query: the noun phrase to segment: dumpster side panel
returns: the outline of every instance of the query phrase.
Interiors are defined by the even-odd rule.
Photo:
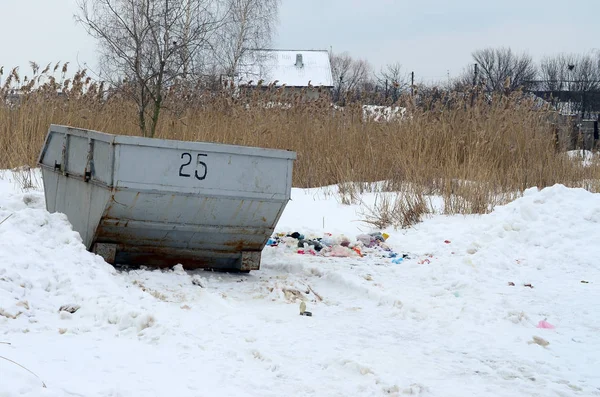
[[[60,212],[66,215],[74,230],[78,232],[89,250],[93,241],[94,234],[110,198],[110,190],[105,183],[111,181],[112,156],[110,143],[100,142],[94,146],[94,140],[89,137],[70,134],[68,129],[50,127],[39,161],[42,171],[46,203],[46,207],[49,212]],[[95,157],[101,165],[99,174],[94,174],[92,163]],[[89,172],[89,178],[85,177]]]
[[[103,219],[98,229],[96,241],[102,243],[120,243],[128,246],[161,245],[171,247],[175,249],[183,248],[201,250],[208,250],[240,252],[244,250],[261,250],[270,229],[254,228],[245,228],[236,226],[222,227],[207,225],[194,225],[184,226],[177,224],[168,224],[156,222],[146,222]]]
[[[85,180],[88,173],[88,180],[94,182],[111,187],[113,179],[114,144],[105,138],[99,139],[103,134],[90,132],[84,136],[80,130],[56,126],[51,126],[48,133],[45,144],[40,155],[39,164],[68,176]]]
[[[116,189],[114,195],[114,201],[107,210],[106,217],[111,219],[130,220],[179,224],[184,225],[202,225],[252,227],[268,228],[275,226],[275,219],[282,205],[280,201],[256,198],[248,199],[223,196],[210,196],[202,195],[149,192],[142,192],[131,189]]]
[[[64,169],[66,173],[72,176],[83,178],[87,169],[87,163],[89,140],[83,137],[66,134],[66,159]]]
[[[112,179],[114,151],[114,146],[107,142],[94,139],[93,134],[87,137],[83,136],[68,134],[66,142],[66,151],[67,155],[66,170],[69,176],[74,177],[108,186],[112,185]]]
[[[114,145],[108,142],[97,140],[93,140],[92,155],[90,163],[91,175],[91,181],[101,183],[109,187],[113,187],[113,178],[114,160],[115,154]]]
[[[59,195],[58,190],[58,174],[49,170],[42,168],[42,178],[45,194],[46,208],[48,212],[52,213],[56,212],[57,199]]]
[[[170,257],[182,257],[181,250],[188,250],[197,253],[184,262],[186,267],[197,266],[204,262],[208,262],[217,257],[209,252],[218,253],[219,261],[213,261],[212,266],[228,266],[233,263],[239,267],[240,254],[244,251],[261,251],[275,227],[274,221],[277,217],[282,206],[281,202],[250,200],[243,200],[227,197],[206,197],[191,195],[183,195],[137,192],[132,189],[115,190],[114,196],[98,228],[95,242],[119,244],[119,250],[124,255],[117,255],[117,260],[136,260],[152,258],[152,253],[162,255],[168,252]],[[154,258],[151,263],[158,263],[158,259]]]
[[[170,264],[173,258],[179,258],[186,267],[202,266],[243,268],[243,253],[255,252],[259,255],[245,266],[256,268],[260,264],[260,255],[290,197],[292,156],[267,157],[263,150],[256,150],[261,156],[255,156],[245,147],[243,155],[235,151],[225,152],[227,145],[215,146],[219,151],[196,151],[170,147],[159,147],[162,141],[157,140],[157,147],[127,144],[115,144],[115,185],[113,197],[98,228],[94,242],[118,245],[116,261],[138,262],[144,260],[154,264]]]
[[[152,190],[167,190],[200,194],[210,194],[213,190],[219,195],[225,193],[235,196],[247,193],[265,195],[278,199],[288,199],[287,180],[288,174],[287,159],[263,157],[230,153],[199,152],[190,150],[128,145],[119,145],[118,164],[116,175],[119,187]]]
[[[91,248],[95,231],[99,223],[105,208],[110,198],[110,190],[88,183],[84,183],[77,179],[68,177],[56,172],[44,168],[42,169],[44,188],[45,190],[47,210],[52,213],[58,212],[66,215],[74,230],[79,233],[87,249]]]
[[[49,130],[46,139],[45,143],[40,155],[39,162],[40,166],[45,166],[51,168],[58,166],[57,170],[59,169],[62,162],[62,155],[64,143],[65,135],[66,134],[54,132],[51,130]]]

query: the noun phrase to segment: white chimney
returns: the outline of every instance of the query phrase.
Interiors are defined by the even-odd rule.
[[[301,68],[303,67],[303,59],[302,54],[298,53],[297,55],[296,53],[296,61],[295,66]]]

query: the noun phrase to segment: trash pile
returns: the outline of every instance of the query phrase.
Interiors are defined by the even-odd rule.
[[[299,254],[329,257],[358,257],[373,256],[392,259],[392,263],[400,263],[404,260],[409,258],[408,254],[400,254],[393,251],[386,243],[389,236],[387,233],[375,232],[356,236],[356,240],[352,241],[347,237],[343,235],[335,236],[329,232],[320,237],[314,236],[306,236],[298,232],[291,233],[277,233],[268,240],[267,246],[274,247],[281,247],[290,251],[294,251]]]

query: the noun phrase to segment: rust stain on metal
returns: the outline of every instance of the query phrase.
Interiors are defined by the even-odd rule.
[[[241,252],[244,248],[248,246],[249,244],[246,240],[242,239],[238,240],[236,240],[225,242],[224,245],[228,247],[234,248],[235,251],[239,251]]]
[[[140,196],[140,192],[137,192],[134,197],[132,201],[132,203],[130,207],[131,208],[135,207]]]
[[[173,205],[174,199],[175,201],[176,196],[175,194],[171,194],[167,205],[163,207],[162,218],[163,219],[167,219],[168,217],[168,213],[172,207]]]
[[[165,232],[164,236],[158,238],[140,237],[134,232],[126,231],[117,231],[111,232],[107,230],[102,226],[100,226],[98,235],[102,237],[102,241],[125,242],[129,246],[135,246],[150,243],[158,245],[165,242],[168,232]],[[116,224],[117,227],[122,225]]]
[[[244,200],[240,200],[240,201],[233,214],[231,218],[232,219],[238,218],[237,217],[242,208],[244,204]]]
[[[261,257],[261,253],[257,251],[246,251],[242,253],[241,262],[241,266],[240,270],[243,271],[248,272],[252,270],[259,270],[260,268]]]

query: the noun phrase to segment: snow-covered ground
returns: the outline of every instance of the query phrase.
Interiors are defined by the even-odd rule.
[[[579,161],[583,167],[590,167],[596,163],[600,163],[600,152],[594,152],[587,150],[572,150],[565,153],[571,159],[575,161]]]
[[[401,120],[405,117],[406,113],[406,108],[398,106],[387,106],[367,105],[363,105],[363,120],[370,120],[378,122],[384,122],[397,121]]]
[[[46,213],[41,189],[22,191],[9,173],[0,176],[0,293],[0,396],[403,396],[600,396],[600,195],[561,186],[528,190],[523,197],[484,216],[432,216],[410,230],[388,230],[387,246],[399,256],[391,259],[388,251],[364,248],[365,256],[335,257],[297,253],[293,241],[264,249],[262,269],[246,275],[224,274],[200,271],[187,272],[178,267],[164,271],[140,270],[118,271],[84,249],[64,215]],[[374,231],[361,222],[361,207],[342,205],[319,190],[295,190],[276,231],[339,238],[343,234],[355,243],[357,234]],[[299,316],[299,299],[304,299],[313,317]],[[375,195],[365,194],[362,200],[372,202]],[[538,328],[541,320],[555,328]]]

